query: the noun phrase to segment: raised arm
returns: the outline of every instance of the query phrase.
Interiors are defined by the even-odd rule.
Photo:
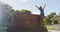
[[[46,4],[43,6],[43,10],[45,8]]]
[[[35,6],[39,9],[39,8],[36,4]]]

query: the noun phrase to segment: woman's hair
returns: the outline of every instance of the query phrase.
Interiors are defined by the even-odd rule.
[[[39,8],[41,11],[43,9],[41,5]]]

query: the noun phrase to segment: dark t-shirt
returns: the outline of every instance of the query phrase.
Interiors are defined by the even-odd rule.
[[[41,15],[44,16],[44,9],[41,9]]]

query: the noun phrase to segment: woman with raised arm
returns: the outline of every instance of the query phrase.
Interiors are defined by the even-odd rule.
[[[40,27],[40,32],[47,32],[47,28],[45,27],[44,26],[44,20],[43,22],[44,16],[44,9],[46,5],[46,3],[42,9],[42,6],[39,7],[35,5],[41,12],[40,15],[40,24],[39,22],[40,26],[38,28]]]
[[[35,5],[41,12],[41,16],[44,16],[44,9],[46,5],[46,3],[42,9],[42,6],[39,7]]]

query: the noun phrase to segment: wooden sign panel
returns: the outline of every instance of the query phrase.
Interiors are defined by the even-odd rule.
[[[26,14],[22,13],[21,13],[19,14],[15,14],[14,18],[13,19],[13,25],[15,26],[26,27],[34,27],[38,25],[40,21],[39,17],[40,19],[40,15]]]
[[[7,32],[47,32],[47,29],[44,27],[44,25],[42,25],[43,23],[40,18],[42,17],[40,15],[26,14],[26,13],[17,13],[13,16],[13,18],[12,18],[12,26],[8,28]],[[41,25],[42,25],[42,26]]]

